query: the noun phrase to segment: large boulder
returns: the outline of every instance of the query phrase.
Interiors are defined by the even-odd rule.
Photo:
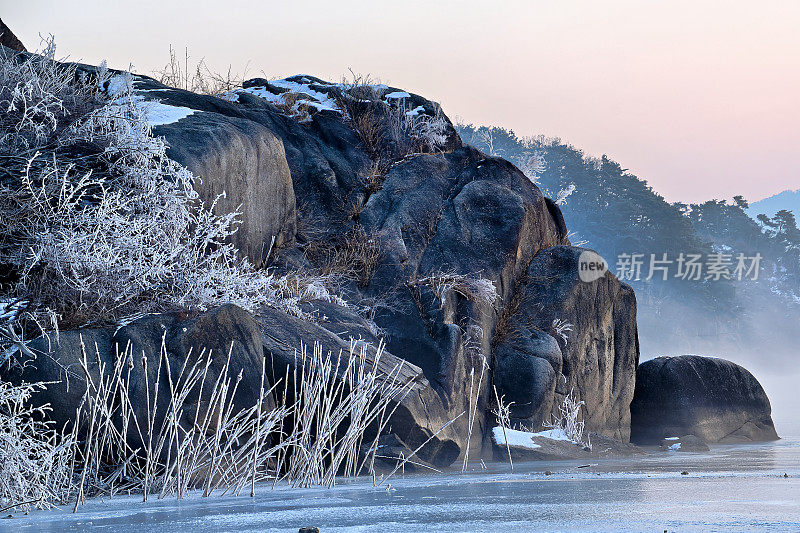
[[[121,328],[114,334],[113,343],[119,353],[129,353],[131,370],[129,393],[134,413],[141,425],[151,411],[158,425],[167,411],[171,397],[170,374],[174,383],[178,383],[178,376],[199,364],[201,369],[208,362],[203,385],[199,384],[190,390],[183,405],[183,422],[190,426],[196,411],[205,416],[214,384],[228,380],[235,392],[230,401],[234,412],[252,407],[258,401],[262,378],[262,359],[264,354],[260,340],[260,328],[250,313],[232,304],[226,304],[210,311],[192,316],[176,313],[166,313],[145,316]],[[267,394],[263,408],[269,409],[274,406],[273,399]],[[157,406],[151,404],[158,397]]]
[[[117,329],[90,329],[67,331],[37,338],[30,342],[21,363],[5,370],[2,379],[15,383],[49,382],[46,389],[32,396],[35,405],[49,404],[52,410],[49,416],[60,428],[75,419],[76,410],[80,405],[87,387],[87,373],[96,387],[101,377],[108,382],[118,361],[123,364],[132,409],[140,424],[145,424],[149,412],[155,413],[157,428],[168,408],[171,396],[166,364],[176,384],[183,368],[189,369],[200,360],[210,360],[202,395],[199,387],[192,388],[184,404],[184,422],[189,424],[197,408],[202,414],[210,396],[210,390],[227,365],[229,378],[233,384],[241,374],[232,403],[234,410],[252,407],[259,398],[263,352],[259,328],[251,315],[241,308],[228,304],[204,313],[188,316],[177,313],[147,315]],[[274,405],[272,397],[267,394],[264,405],[267,410]],[[158,375],[158,396],[155,389]],[[154,407],[153,402],[157,396],[159,401]]]
[[[387,174],[382,189],[370,196],[359,219],[368,233],[378,237],[383,255],[365,292],[372,298],[390,302],[376,311],[375,321],[387,334],[388,347],[392,353],[419,366],[431,384],[439,392],[452,417],[470,409],[470,403],[476,396],[479,411],[474,432],[486,435],[488,428],[485,418],[491,396],[489,372],[481,382],[482,367],[491,365],[492,335],[499,313],[510,302],[519,278],[532,258],[544,248],[566,242],[566,232],[557,215],[537,188],[515,167],[503,159],[489,157],[471,147],[463,147],[446,154],[413,156],[395,165]],[[464,417],[453,424],[465,448],[469,427]],[[476,283],[487,287],[493,284],[495,294],[490,290],[481,295]],[[472,439],[471,446],[481,446],[477,439]]]
[[[581,254],[587,250],[568,246],[555,246],[540,252],[529,264],[515,301],[501,321],[496,332],[495,365],[495,384],[499,393],[516,402],[511,416],[520,419],[525,425],[535,427],[552,416],[556,416],[565,395],[571,394],[575,400],[584,402],[582,413],[587,429],[625,442],[629,441],[630,423],[629,406],[634,394],[634,381],[639,356],[636,317],[636,300],[633,290],[608,271],[593,281],[582,281],[579,272]]]
[[[113,329],[83,329],[50,334],[38,337],[29,342],[25,353],[16,354],[18,364],[8,367],[4,364],[1,379],[15,384],[45,382],[45,389],[33,394],[31,398],[32,405],[38,407],[49,405],[48,418],[54,421],[61,428],[76,420],[76,411],[81,403],[87,388],[87,371],[90,378],[95,384],[99,383],[101,373],[99,368],[103,367],[103,375],[108,375],[114,364],[114,350],[112,346]]]
[[[346,367],[352,345],[356,350],[367,349],[367,364],[377,364],[378,374],[381,379],[391,377],[409,385],[407,394],[391,408],[393,413],[385,431],[400,440],[413,451],[418,449],[417,457],[438,467],[448,466],[459,456],[464,436],[457,433],[449,423],[453,417],[451,410],[432,387],[419,367],[401,359],[385,350],[376,361],[377,348],[380,342],[371,332],[365,321],[350,309],[325,302],[317,301],[310,305],[320,321],[316,323],[287,315],[280,310],[266,308],[257,314],[265,355],[270,364],[270,383],[274,384],[283,379],[293,379],[307,362],[313,349],[310,343],[318,343],[323,354],[330,353],[338,364],[337,370]],[[300,349],[303,345],[308,346],[306,353]]]
[[[197,178],[194,185],[203,202],[220,216],[239,211],[240,224],[232,239],[237,248],[257,267],[263,264],[271,250],[294,241],[296,226],[296,207],[292,179],[282,140],[268,127],[262,124],[263,120],[234,103],[219,98],[168,87],[144,76],[136,76],[133,83],[134,97],[145,99],[142,108],[154,114],[153,134],[164,138],[168,145],[168,156],[184,166]],[[164,109],[181,111],[170,118]]]
[[[536,426],[545,421],[553,411],[556,387],[563,365],[563,356],[558,341],[549,334],[534,328],[518,328],[495,347],[494,355],[493,383],[501,397],[511,406],[511,419],[515,422]]]
[[[244,82],[242,88],[232,92],[230,98],[236,102],[240,111],[273,131],[283,142],[300,213],[305,227],[298,237],[302,242],[314,237],[309,234],[336,230],[338,225],[347,219],[352,208],[362,206],[370,195],[368,181],[376,166],[388,166],[408,155],[408,135],[401,128],[392,110],[407,109],[415,113],[442,120],[444,144],[439,148],[447,153],[461,146],[461,139],[439,105],[418,95],[383,85],[364,83],[333,83],[308,75],[296,75],[280,80],[252,79]]]
[[[762,387],[753,375],[741,366],[723,359],[688,355],[675,357],[659,357],[642,363],[637,369],[635,393],[631,407],[631,441],[643,444],[657,444],[665,438],[692,434],[709,443],[726,443],[768,441],[778,439],[771,416],[770,402]]]

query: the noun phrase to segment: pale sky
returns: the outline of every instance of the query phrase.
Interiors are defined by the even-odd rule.
[[[656,1],[648,0],[610,1],[366,1],[143,1],[139,2],[0,0],[0,15],[30,50],[38,45],[38,33],[54,33],[61,54],[92,64],[106,58],[111,66],[125,69],[132,62],[136,71],[147,74],[167,63],[170,44],[218,71],[248,69],[249,75],[275,77],[303,73],[337,81],[350,69],[441,102],[447,115],[469,122],[504,126],[522,135],[544,134],[561,138],[593,155],[607,154],[651,184],[670,201],[699,201],[742,194],[753,201],[800,184],[800,0]]]

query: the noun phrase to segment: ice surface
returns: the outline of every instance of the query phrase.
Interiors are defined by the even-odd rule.
[[[110,500],[92,499],[72,514],[70,505],[56,511],[37,511],[0,521],[0,531],[79,531],[88,529],[117,533],[123,531],[198,533],[209,531],[297,532],[301,526],[315,526],[325,533],[376,531],[409,532],[570,531],[800,531],[800,438],[787,438],[773,443],[732,446],[712,445],[712,451],[695,455],[669,454],[653,449],[649,455],[620,459],[597,459],[587,467],[584,460],[515,462],[513,474],[506,463],[490,463],[484,472],[475,460],[473,471],[392,477],[390,491],[365,479],[339,483],[336,487],[301,489],[258,487],[256,497],[234,496],[204,498],[194,492],[182,500],[154,498],[142,505],[140,497],[124,496]],[[554,475],[544,476],[545,469]]]

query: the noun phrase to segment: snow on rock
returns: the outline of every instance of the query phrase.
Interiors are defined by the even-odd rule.
[[[331,111],[339,113],[343,112],[336,100],[335,94],[341,94],[345,97],[356,98],[351,90],[355,86],[345,83],[332,83],[308,76],[292,76],[288,78],[268,80],[264,79],[256,79],[245,82],[244,87],[226,94],[226,98],[230,99],[233,94],[246,93],[259,97],[271,103],[284,105],[288,102],[287,95],[300,95],[294,101],[293,110],[297,111],[298,106],[304,105],[320,111]],[[368,84],[379,98],[388,106],[394,106],[399,105],[404,108],[404,100],[418,98],[408,92],[381,84]],[[418,105],[404,113],[411,117],[426,113],[425,106]]]
[[[276,94],[269,91],[263,87],[247,87],[249,88],[236,89],[225,95],[230,98],[235,93],[238,101],[238,93],[241,92],[248,93],[259,97],[271,103],[277,104],[283,102],[283,94]]]
[[[506,428],[505,432],[501,425],[493,428],[492,434],[494,441],[497,445],[504,446],[507,444],[510,446],[532,449],[540,448],[541,446],[533,442],[533,438],[534,434],[532,433]]]
[[[129,72],[109,78],[105,89],[108,96],[112,99],[110,106],[121,106],[133,104],[144,116],[151,127],[174,123],[197,112],[190,108],[165,104],[158,100],[148,100],[140,94],[133,94],[135,79]],[[156,90],[138,91],[141,92],[153,92]],[[156,89],[160,91],[169,89]]]
[[[312,80],[306,77],[301,78],[269,80],[266,86],[252,86],[234,90],[233,93],[240,92],[248,93],[259,97],[273,104],[286,104],[285,95],[292,93],[306,97],[296,101],[295,106],[302,104],[312,107],[319,111],[330,111],[342,113],[335,101],[328,93],[317,90],[312,85],[319,87],[323,85],[335,88],[341,84],[328,84],[323,82]],[[283,91],[277,93],[272,91],[276,89]]]
[[[315,101],[306,101],[307,104],[317,108],[319,110],[327,110],[340,112],[335,100],[328,94],[314,90],[310,87],[310,83],[300,83],[283,79],[284,80],[274,80],[269,83],[274,86],[285,89],[289,91],[307,95]]]
[[[411,95],[407,92],[403,91],[393,91],[393,92],[386,94],[384,97],[385,100],[394,99],[410,98]]]
[[[529,432],[505,428],[505,434],[508,439],[508,445],[513,446],[531,449],[541,448],[536,442],[537,439],[547,439],[553,441],[563,441],[578,444],[571,440],[562,429],[553,429],[537,432]],[[499,445],[504,446],[506,443],[502,426],[498,426],[493,429],[493,434],[494,442]]]
[[[157,101],[151,101],[143,100],[136,103],[137,107],[142,111],[150,126],[157,126],[174,123],[195,113],[196,111],[192,109],[184,107],[167,105]]]
[[[538,437],[547,438],[551,440],[556,440],[574,442],[566,434],[563,429],[552,429],[544,431],[533,433],[533,437]]]

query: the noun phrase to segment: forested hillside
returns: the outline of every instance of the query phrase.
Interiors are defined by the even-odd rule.
[[[794,215],[785,209],[771,217],[764,215],[755,221],[747,215],[748,202],[739,195],[730,200],[710,200],[701,204],[669,203],[643,179],[607,157],[594,158],[558,138],[521,138],[506,129],[459,125],[463,139],[489,154],[511,160],[561,206],[573,243],[594,249],[604,257],[612,271],[635,288],[639,305],[639,323],[643,359],[664,353],[702,351],[715,353],[769,346],[782,353],[788,344],[800,314],[800,237]],[[773,309],[785,309],[785,313],[775,313]]]

